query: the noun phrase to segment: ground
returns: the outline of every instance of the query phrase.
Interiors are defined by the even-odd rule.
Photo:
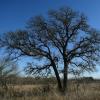
[[[68,88],[68,92],[65,96],[59,93],[56,87],[57,87],[56,83],[55,85],[51,84],[43,85],[42,84],[38,85],[10,85],[8,86],[8,90],[6,90],[1,87],[0,90],[0,100],[100,100],[100,82],[83,83],[78,84],[73,82],[72,82],[70,84],[69,82]]]

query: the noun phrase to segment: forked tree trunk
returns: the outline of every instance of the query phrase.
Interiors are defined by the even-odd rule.
[[[60,77],[57,69],[55,63],[54,64],[52,60],[53,69],[55,73],[56,79],[57,79],[58,87],[59,91],[63,93],[64,95],[67,91],[67,84],[68,76],[67,78],[68,74],[68,67],[66,61],[63,63],[65,63],[64,66],[64,71],[63,75],[64,75],[63,83],[62,85],[61,78]]]

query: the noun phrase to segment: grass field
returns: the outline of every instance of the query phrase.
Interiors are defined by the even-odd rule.
[[[60,94],[56,88],[56,85],[17,85],[13,86],[11,85],[8,86],[8,90],[6,90],[1,87],[0,90],[0,100],[100,100],[100,83],[90,83],[86,84],[86,83],[84,84],[80,83],[82,84],[78,85],[74,83],[70,83],[68,88],[68,92],[65,96]]]

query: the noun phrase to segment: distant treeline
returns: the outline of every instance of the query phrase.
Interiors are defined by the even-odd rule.
[[[12,84],[17,85],[15,84],[19,85],[23,84],[21,85],[26,85],[30,84],[28,85],[35,84],[56,84],[56,78],[52,77],[53,78],[43,78],[35,77],[37,78],[29,77],[7,77],[0,79],[1,80],[3,81],[1,82],[6,82],[6,84]]]
[[[26,85],[39,84],[56,84],[56,78],[55,77],[45,78],[35,77],[37,78],[29,77],[6,77],[4,78],[0,78],[1,82],[0,83],[3,82],[5,82],[7,84],[20,85]],[[74,79],[69,79],[69,82],[73,81],[84,82],[100,82],[99,78],[97,81],[97,79],[93,79],[93,77],[81,77],[83,78],[76,79],[72,78]]]

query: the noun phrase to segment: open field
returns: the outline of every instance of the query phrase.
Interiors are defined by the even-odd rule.
[[[59,93],[56,88],[56,85],[13,85],[15,86],[10,85],[8,86],[8,90],[1,89],[3,88],[1,86],[0,91],[0,100],[100,100],[100,83],[98,82],[94,82],[96,83],[86,83],[88,84],[84,83],[83,85],[83,83],[76,85],[78,84],[72,83],[69,84],[68,93],[64,96]]]

